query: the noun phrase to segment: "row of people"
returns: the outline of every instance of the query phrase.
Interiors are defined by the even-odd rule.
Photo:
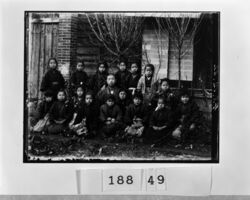
[[[197,105],[190,98],[187,90],[183,90],[179,96],[175,95],[169,87],[168,79],[162,79],[160,83],[160,90],[150,95],[153,96],[145,101],[145,98],[140,90],[133,92],[132,99],[129,91],[125,89],[117,89],[115,75],[109,73],[106,80],[106,87],[103,87],[96,95],[92,92],[85,92],[85,88],[81,85],[76,86],[76,95],[71,99],[67,99],[65,90],[59,90],[54,101],[54,94],[49,89],[45,93],[45,100],[38,105],[38,113],[36,118],[38,122],[31,128],[35,131],[45,131],[51,134],[57,134],[61,133],[81,135],[87,137],[101,134],[105,137],[112,137],[116,135],[118,138],[131,137],[142,137],[147,141],[154,142],[159,141],[163,138],[174,137],[186,142],[186,137],[197,132],[202,121],[202,116]]]
[[[129,71],[127,67],[127,62],[124,60],[119,60],[119,67],[118,71],[114,75],[114,79],[109,81],[115,81],[115,85],[108,85],[107,81],[107,77],[109,74],[108,66],[106,62],[100,62],[97,69],[96,73],[92,76],[88,76],[84,69],[84,61],[78,61],[77,63],[76,70],[71,74],[69,82],[69,94],[73,95],[75,90],[78,85],[82,86],[85,92],[91,90],[95,95],[104,88],[107,90],[109,90],[117,92],[117,88],[122,88],[128,90],[132,95],[136,89],[140,90],[142,92],[145,101],[149,101],[152,96],[156,91],[156,84],[153,80],[154,72],[154,66],[151,64],[146,65],[144,70],[145,72],[142,77],[137,62],[132,62]],[[56,58],[50,58],[48,62],[48,67],[49,69],[43,77],[40,89],[43,92],[50,90],[53,92],[54,98],[56,98],[57,92],[61,89],[65,89],[65,81],[59,70],[57,70],[58,64]]]

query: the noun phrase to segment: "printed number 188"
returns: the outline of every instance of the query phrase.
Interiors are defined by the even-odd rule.
[[[124,177],[121,175],[119,176],[118,176],[116,181],[117,183],[117,184],[121,185],[125,183],[131,185],[129,184],[133,184],[133,177],[130,175],[127,176],[125,180],[124,181]],[[113,176],[109,176],[110,181],[109,185],[114,185],[114,181]]]

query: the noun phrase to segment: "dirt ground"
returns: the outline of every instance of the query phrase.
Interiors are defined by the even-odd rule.
[[[185,160],[196,161],[211,160],[211,148],[209,144],[194,144],[191,146],[180,146],[174,141],[167,142],[159,146],[155,146],[151,144],[143,144],[140,140],[134,141],[133,140],[120,142],[116,141],[112,141],[100,139],[90,139],[78,140],[80,139],[66,140],[61,142],[55,135],[54,138],[50,138],[51,141],[53,141],[49,146],[45,143],[48,141],[39,140],[34,142],[34,137],[32,143],[37,145],[29,145],[28,156],[29,161],[86,161],[90,160],[113,161],[123,161],[127,160],[140,161],[146,160],[179,161]]]

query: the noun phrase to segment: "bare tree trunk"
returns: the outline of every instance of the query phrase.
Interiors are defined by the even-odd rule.
[[[178,48],[178,88],[182,87],[181,86],[181,48]]]

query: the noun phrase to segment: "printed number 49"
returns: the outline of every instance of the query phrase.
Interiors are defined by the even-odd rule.
[[[158,184],[163,184],[164,182],[164,176],[163,175],[159,175],[157,178]],[[153,176],[150,176],[148,180],[148,184],[149,182],[151,186],[152,184],[153,186],[154,182]]]

